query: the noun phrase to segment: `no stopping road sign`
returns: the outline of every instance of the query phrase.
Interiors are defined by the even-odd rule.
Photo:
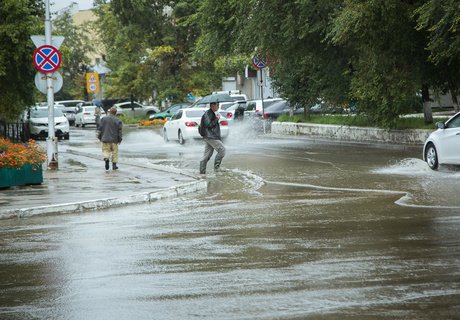
[[[268,59],[266,56],[259,52],[253,56],[252,61],[253,66],[257,69],[262,69],[267,67],[268,65]]]
[[[44,45],[39,47],[34,51],[33,58],[33,62],[36,68],[39,72],[46,73],[51,73],[57,70],[60,66],[62,58],[61,59],[61,54],[58,49],[53,46],[49,45]]]

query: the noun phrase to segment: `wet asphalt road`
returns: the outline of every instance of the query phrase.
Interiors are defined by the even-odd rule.
[[[144,205],[71,215],[57,215],[0,221],[0,319],[459,319],[460,309],[460,224],[459,173],[457,168],[446,168],[434,173],[420,159],[421,147],[344,145],[300,139],[282,139],[259,136],[247,130],[237,129],[226,142],[228,154],[223,163],[226,172],[208,174],[209,192]],[[126,129],[121,151],[123,157],[197,172],[203,145],[197,141],[182,146],[174,143],[165,144],[154,129]],[[87,128],[75,130],[68,145],[90,150],[94,147],[94,133]]]

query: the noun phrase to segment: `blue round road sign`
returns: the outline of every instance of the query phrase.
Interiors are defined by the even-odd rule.
[[[61,54],[58,49],[53,46],[49,45],[44,45],[39,47],[34,51],[33,58],[33,62],[37,70],[43,73],[51,73],[57,70],[60,66],[62,58],[61,59]]]
[[[261,53],[260,52],[253,56],[252,61],[253,66],[257,69],[262,69],[268,66],[268,58]]]

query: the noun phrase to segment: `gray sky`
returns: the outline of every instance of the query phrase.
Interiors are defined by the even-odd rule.
[[[93,7],[93,0],[49,0],[50,2],[50,10],[51,12],[60,10],[68,6],[73,2],[77,2],[79,6],[79,10],[85,10],[89,9]]]

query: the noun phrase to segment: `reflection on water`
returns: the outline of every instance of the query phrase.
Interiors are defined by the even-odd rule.
[[[0,318],[9,319],[215,319],[454,319],[460,314],[459,239],[460,218],[457,209],[444,209],[460,204],[451,190],[458,190],[457,173],[425,171],[424,163],[416,158],[417,151],[355,147],[316,143],[256,139],[245,143],[228,141],[228,155],[224,160],[225,172],[208,174],[208,193],[160,201],[147,205],[74,215],[29,218],[23,221],[1,221],[0,281],[2,288]],[[198,142],[194,145],[162,144],[154,147],[145,145],[142,160],[195,172],[204,146]],[[126,151],[128,157],[141,152],[140,144]],[[146,132],[131,136],[135,145]],[[168,155],[161,163],[154,150]]]

